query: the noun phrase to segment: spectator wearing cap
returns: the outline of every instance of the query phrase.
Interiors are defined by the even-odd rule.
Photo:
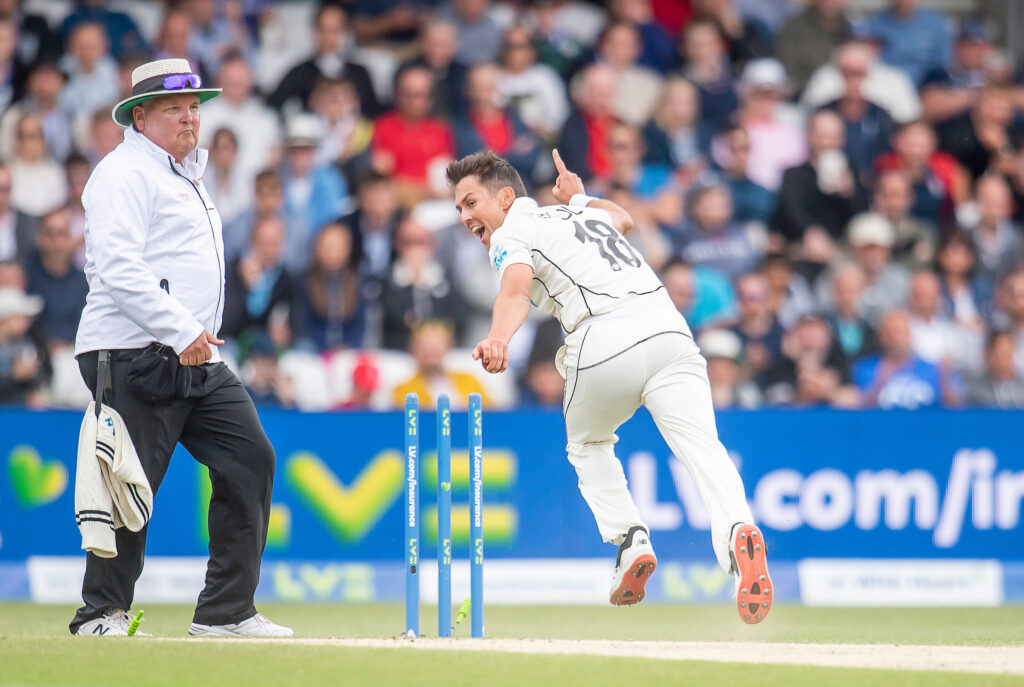
[[[1014,364],[1014,338],[1009,332],[996,330],[988,338],[985,349],[985,368],[983,372],[968,377],[966,384],[966,400],[969,405],[1009,409],[1024,409],[1024,378]]]
[[[370,352],[365,352],[358,355],[352,367],[351,380],[351,391],[345,400],[338,406],[338,410],[348,410],[367,409],[371,408],[373,397],[380,384],[380,366],[375,357]]]
[[[844,150],[851,166],[863,184],[869,185],[874,159],[889,149],[890,139],[896,125],[889,113],[882,107],[864,95],[864,84],[870,67],[871,55],[859,44],[846,44],[837,52],[836,61],[843,83],[843,92],[837,100],[828,103],[823,107],[838,113],[846,128]]]
[[[596,61],[611,68],[615,74],[616,89],[612,107],[613,114],[622,121],[637,126],[642,126],[649,120],[661,97],[664,79],[655,71],[638,63],[642,48],[640,33],[636,26],[627,22],[616,22],[607,27],[599,41],[595,57]]]
[[[9,167],[0,164],[0,262],[13,261],[25,262],[34,250],[34,235],[40,219],[27,214],[15,208],[12,203],[13,177]]]
[[[777,60],[766,58],[751,61],[746,66],[737,85],[742,104],[738,114],[738,121],[747,131],[750,138],[751,146],[748,174],[753,181],[773,191],[779,189],[784,171],[805,161],[807,156],[807,143],[805,135],[797,124],[800,116],[784,101],[791,89],[783,67]]]
[[[563,129],[558,149],[567,167],[574,170],[586,184],[595,180],[606,184],[613,170],[608,148],[608,138],[612,127],[617,121],[613,111],[616,88],[615,72],[605,64],[593,64],[584,68],[573,80],[571,86],[573,109]]]
[[[891,223],[895,239],[893,250],[894,259],[910,268],[928,267],[934,260],[938,231],[935,225],[911,214],[914,197],[912,185],[908,173],[899,169],[892,169],[878,175],[873,191],[871,207],[872,211],[885,218]]]
[[[738,109],[739,104],[732,69],[728,59],[725,41],[717,24],[707,20],[698,19],[689,22],[684,30],[681,43],[684,61],[682,75],[696,85],[700,93],[701,120],[709,126],[714,127],[725,121]]]
[[[674,253],[691,265],[713,268],[731,279],[759,266],[764,253],[763,247],[756,243],[743,226],[735,222],[732,217],[732,204],[726,187],[715,180],[710,180],[707,184],[695,188],[691,193],[689,217],[671,237],[675,248]]]
[[[965,112],[937,126],[936,131],[941,149],[953,155],[975,180],[988,171],[1003,173],[1009,172],[1014,166],[1012,141],[1016,125],[1014,118],[1014,107],[1011,91],[1004,85],[993,83],[981,89],[973,106]]]
[[[741,365],[743,348],[740,338],[733,332],[726,329],[710,329],[701,333],[697,339],[698,346],[707,363],[707,372],[711,389],[712,403],[716,410],[735,408],[757,408],[761,403],[761,393],[755,383],[742,379],[742,369]]]
[[[853,218],[848,229],[848,241],[853,251],[853,258],[865,274],[865,286],[862,296],[862,314],[870,322],[875,323],[884,310],[905,306],[909,282],[909,272],[902,266],[892,261],[892,249],[895,239],[891,225],[882,217],[873,213],[864,213]]]
[[[783,337],[782,354],[773,366],[763,374],[761,383],[766,401],[770,404],[804,406],[834,405],[852,407],[857,405],[857,394],[853,387],[848,363],[846,357],[827,323],[821,317],[811,314],[804,314]]]
[[[62,210],[54,210],[42,218],[36,234],[37,253],[26,264],[27,292],[40,297],[44,305],[39,317],[49,350],[73,344],[82,310],[85,306],[88,287],[84,272],[73,263],[78,244],[72,235],[67,214]]]
[[[715,160],[720,166],[722,174],[729,189],[734,205],[734,219],[741,223],[755,222],[767,226],[774,214],[777,202],[775,194],[750,179],[747,173],[751,147],[750,138],[746,130],[741,126],[735,125],[727,128],[720,134],[720,144],[716,149],[717,156]]]
[[[925,74],[921,87],[922,114],[928,121],[941,122],[961,114],[973,106],[981,89],[988,79],[988,63],[993,53],[992,36],[990,28],[982,20],[967,19],[963,23],[957,38],[952,64],[933,68]]]
[[[884,312],[879,321],[879,340],[882,352],[878,355],[867,357],[853,366],[853,379],[860,393],[861,405],[865,407],[879,407],[883,409],[901,408],[911,410],[942,405],[955,405],[958,400],[956,387],[953,380],[943,375],[939,367],[916,356],[913,351],[909,314],[904,310],[892,309]]]
[[[488,149],[507,160],[529,185],[539,156],[539,141],[536,135],[506,103],[498,88],[500,72],[496,64],[482,63],[470,68],[466,80],[466,97],[468,105],[466,113],[454,119],[451,128],[456,158],[461,158],[481,150]]]
[[[279,111],[294,111],[296,107],[308,110],[310,97],[318,79],[323,77],[347,79],[352,82],[358,93],[362,113],[368,117],[376,116],[381,109],[369,75],[365,67],[347,58],[347,13],[340,5],[325,3],[319,6],[314,18],[314,54],[311,58],[296,65],[289,70],[274,91],[268,98],[268,105]]]
[[[116,63],[110,54],[107,37],[101,24],[94,22],[83,22],[76,25],[69,37],[67,51],[62,66],[69,77],[60,94],[63,107],[86,121],[96,111],[116,102],[120,96],[120,79]]]
[[[956,207],[968,199],[969,187],[969,176],[954,157],[938,149],[935,133],[931,126],[922,120],[915,120],[902,125],[896,130],[893,140],[893,151],[882,155],[875,162],[876,171],[880,174],[893,169],[900,169],[907,173],[913,185],[914,199],[910,214],[937,226],[942,226],[952,221]]]
[[[695,332],[706,328],[726,326],[737,318],[737,302],[733,286],[729,279],[714,269],[701,267],[693,268],[683,261],[677,259],[668,261],[660,270],[659,275],[669,296],[676,308],[685,318]]]
[[[781,349],[784,332],[772,307],[770,288],[766,276],[760,272],[749,272],[736,278],[735,285],[739,314],[737,321],[730,329],[740,338],[743,346],[744,376],[758,384],[764,373],[775,365],[781,355]]]
[[[994,174],[987,174],[978,180],[976,188],[976,204],[978,215],[978,222],[970,229],[978,259],[978,271],[980,276],[990,283],[997,283],[1003,276],[1016,268],[1024,255],[1024,243],[1021,238],[1020,229],[1012,222],[1012,196],[1009,186],[1002,177]]]
[[[106,7],[107,3],[102,0],[77,0],[72,10],[62,21],[59,32],[61,38],[66,45],[73,31],[79,24],[87,22],[97,22],[104,28],[113,56],[118,57],[123,54],[144,52],[150,49],[147,41],[129,14]]]
[[[832,330],[836,340],[848,360],[853,361],[878,352],[878,345],[875,331],[871,324],[863,317],[863,295],[866,284],[865,272],[857,262],[848,261],[839,264],[833,268],[828,278],[830,289],[830,308],[825,317]]]
[[[225,279],[224,314],[221,332],[225,338],[240,339],[268,329],[272,312],[279,307],[293,307],[294,287],[292,276],[285,270],[283,262],[286,229],[281,219],[276,217],[267,217],[257,221],[252,230],[250,242],[244,253],[228,264]]]
[[[711,145],[712,131],[700,118],[699,93],[694,85],[682,77],[674,76],[666,80],[661,99],[652,117],[643,130],[646,149],[645,161],[677,168],[686,182],[692,179],[702,170],[707,168]]]
[[[776,39],[776,56],[785,67],[797,91],[802,91],[815,69],[829,60],[833,52],[850,33],[851,27],[845,14],[849,0],[811,0],[800,13],[788,19],[783,25]]]
[[[63,169],[48,153],[41,118],[32,114],[26,114],[19,119],[16,128],[16,138],[15,155],[9,166],[12,178],[11,202],[15,209],[35,217],[39,217],[64,205],[67,200],[66,180]]]
[[[320,353],[347,348],[359,348],[363,346],[366,329],[365,307],[362,297],[362,278],[358,270],[359,250],[356,238],[350,227],[340,222],[330,222],[319,231],[312,246],[310,266],[299,279],[290,316],[294,346],[300,349]]]
[[[279,171],[282,186],[284,205],[283,209],[287,227],[287,236],[284,261],[286,268],[294,274],[303,274],[308,263],[312,241],[320,227],[331,220],[347,214],[349,197],[346,181],[335,165],[316,163],[315,153],[321,134],[320,123],[314,115],[302,113],[292,117],[286,126],[285,145],[285,156]]]
[[[565,86],[558,74],[550,67],[538,61],[538,55],[530,32],[524,26],[514,26],[506,32],[502,47],[498,88],[524,122],[545,141],[555,141],[569,114],[569,105]]]
[[[46,358],[46,353],[29,333],[32,323],[45,306],[41,297],[28,295],[19,289],[8,286],[0,286],[0,405],[25,404],[40,406],[43,402],[43,387],[46,381],[46,371],[43,362]]]
[[[403,205],[411,207],[431,194],[432,170],[442,168],[454,156],[454,146],[450,130],[444,121],[432,115],[432,85],[431,72],[423,67],[409,67],[399,72],[395,79],[395,109],[375,119],[373,141],[371,145],[373,167],[381,173],[391,175],[396,182]]]
[[[453,328],[445,320],[429,319],[414,324],[407,349],[416,362],[416,371],[412,376],[395,387],[393,394],[394,407],[401,407],[408,393],[417,393],[421,407],[434,408],[438,396],[445,393],[450,396],[453,408],[464,408],[469,394],[480,393],[485,406],[490,405],[490,399],[480,383],[473,375],[448,369],[445,359],[455,342]]]
[[[888,65],[880,60],[881,44],[877,37],[861,26],[855,26],[849,38],[836,49],[831,60],[818,67],[811,76],[801,96],[800,103],[805,110],[812,111],[840,97],[844,89],[843,79],[837,63],[840,50],[852,45],[869,56],[867,72],[862,87],[864,97],[882,107],[899,123],[908,122],[921,116],[921,104],[914,82],[901,69]]]
[[[491,0],[455,0],[444,5],[436,12],[437,19],[453,24],[458,38],[457,58],[463,65],[472,66],[485,62],[492,62],[497,59],[501,44],[502,30],[494,16]]]
[[[801,165],[787,169],[783,175],[777,211],[772,223],[772,229],[798,250],[803,266],[811,279],[833,258],[847,224],[855,214],[867,208],[867,200],[863,189],[843,150],[845,131],[844,123],[837,114],[827,109],[816,113],[810,118],[807,128],[810,153],[808,160]]]
[[[74,148],[74,133],[71,117],[61,100],[61,93],[66,79],[55,63],[46,62],[33,67],[28,76],[26,95],[22,100],[6,108],[0,120],[0,159],[10,159],[13,154],[16,141],[15,130],[17,123],[24,114],[34,114],[42,120],[48,148],[52,157],[59,161],[65,160]]]
[[[200,144],[206,146],[211,144],[214,133],[223,128],[231,129],[238,143],[237,163],[239,174],[250,184],[259,171],[275,164],[280,157],[281,127],[276,113],[262,102],[254,93],[252,70],[246,59],[237,53],[225,56],[217,73],[216,85],[222,89],[222,95],[209,103],[204,109]]]
[[[900,68],[918,85],[925,75],[934,68],[944,67],[950,64],[953,40],[945,17],[936,10],[919,7],[919,0],[891,0],[890,6],[869,17],[866,22],[869,30],[885,42],[881,57],[886,63]]]
[[[655,20],[651,0],[613,0],[608,4],[613,21],[623,21],[634,25],[640,33],[642,48],[638,63],[662,74],[666,72],[672,62],[675,51],[672,39],[666,29]]]

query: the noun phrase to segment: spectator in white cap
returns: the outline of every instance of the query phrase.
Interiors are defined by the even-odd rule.
[[[748,132],[751,146],[748,173],[751,180],[772,191],[779,189],[784,170],[802,163],[807,155],[806,138],[799,124],[800,118],[795,109],[785,103],[785,99],[792,89],[782,64],[775,59],[765,58],[751,61],[746,66],[737,85],[741,103],[738,113],[738,121]]]
[[[28,295],[18,288],[6,286],[0,288],[0,404],[18,404],[33,403],[38,404],[44,379],[44,353],[30,335],[29,330],[34,318],[42,311],[44,303],[41,297]]]
[[[133,70],[131,95],[113,108],[112,118],[126,128],[123,142],[98,163],[82,194],[86,227],[86,274],[90,290],[77,334],[75,350],[82,376],[98,400],[120,413],[154,494],[158,488],[179,441],[210,471],[212,490],[209,508],[210,562],[189,635],[248,636],[289,636],[293,633],[258,614],[253,602],[268,528],[275,456],[244,386],[220,358],[225,271],[221,220],[202,181],[209,152],[198,148],[200,103],[216,96],[221,89],[205,88],[187,60],[174,58],[146,63]],[[135,532],[115,527],[109,515],[92,512],[86,525],[115,529],[116,556],[109,558],[87,553],[82,595],[84,603],[68,627],[74,635],[127,636],[135,584],[143,569],[146,529]]]
[[[736,408],[754,408],[761,404],[761,395],[757,386],[750,381],[741,379],[742,342],[734,332],[724,329],[709,329],[698,336],[697,343],[700,350],[707,361],[707,372],[711,387],[712,401],[715,409]]]
[[[320,120],[313,114],[302,113],[293,116],[286,125],[284,160],[279,170],[284,196],[284,214],[288,229],[285,253],[285,267],[294,274],[302,274],[308,266],[312,243],[319,229],[329,221],[348,214],[349,195],[346,181],[335,165],[329,163],[317,164],[315,156],[323,131]]]
[[[883,217],[875,213],[862,213],[852,219],[848,228],[848,241],[852,248],[855,260],[865,273],[865,286],[862,297],[862,314],[868,322],[875,324],[884,310],[905,306],[909,285],[909,274],[906,268],[892,261],[892,250],[895,240],[892,224]]]

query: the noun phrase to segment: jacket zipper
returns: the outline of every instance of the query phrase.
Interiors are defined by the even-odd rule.
[[[211,231],[215,254],[217,258],[217,264],[219,279],[223,283],[223,274],[221,264],[221,257],[217,248],[215,230],[207,207],[197,185],[182,175],[174,168],[172,159],[168,157],[170,168],[173,173],[187,182],[195,191],[203,207],[206,214]],[[217,304],[214,316],[214,327],[210,332],[213,336],[217,337],[217,320],[220,313],[223,288],[222,283],[218,287],[218,293]]]

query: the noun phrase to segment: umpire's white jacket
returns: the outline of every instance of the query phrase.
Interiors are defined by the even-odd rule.
[[[139,348],[158,340],[180,353],[206,330],[216,335],[222,322],[225,271],[221,220],[201,182],[209,152],[196,148],[181,165],[144,135],[128,127],[123,142],[97,165],[86,185],[82,198],[86,217],[86,275],[90,289],[77,333],[75,355],[93,350]],[[217,346],[213,346],[212,363],[220,360]]]

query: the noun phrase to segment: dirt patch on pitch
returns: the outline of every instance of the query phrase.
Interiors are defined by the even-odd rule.
[[[999,647],[862,644],[628,641],[540,639],[452,639],[297,638],[293,639],[254,639],[245,641],[288,644],[299,643],[308,645],[470,651],[491,651],[515,653],[561,655],[592,655],[610,657],[739,663],[783,664],[831,667],[906,670],[927,670],[1024,675],[1024,647]],[[203,639],[190,641],[239,641],[235,640]]]

